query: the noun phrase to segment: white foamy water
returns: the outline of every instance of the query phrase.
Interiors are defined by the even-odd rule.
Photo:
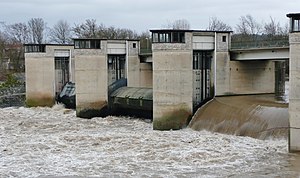
[[[176,131],[152,131],[152,124],[142,120],[118,117],[94,118],[90,120],[76,118],[74,111],[65,110],[59,106],[52,108],[8,108],[0,109],[0,177],[54,177],[69,176],[92,177],[246,177],[300,177],[298,166],[299,157],[288,153],[287,146],[287,140],[259,140],[247,137],[240,137],[229,135],[225,135],[203,131],[199,132],[188,129]]]

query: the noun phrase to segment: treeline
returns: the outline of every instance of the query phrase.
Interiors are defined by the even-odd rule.
[[[21,43],[19,44],[30,43],[36,44],[49,43],[68,44],[72,43],[72,38],[97,38],[120,39],[136,39],[150,36],[148,31],[140,33],[130,29],[122,28],[117,28],[113,26],[108,26],[108,27],[103,24],[98,24],[95,19],[89,19],[82,23],[71,26],[68,22],[64,20],[60,20],[52,27],[48,27],[46,22],[41,18],[32,18],[27,22],[23,22],[11,24],[2,24],[2,29],[0,33],[1,39],[6,41],[10,43]]]
[[[225,30],[230,31],[234,31],[234,35],[268,35],[272,36],[279,35],[288,35],[289,31],[289,27],[287,23],[283,25],[278,22],[272,17],[270,17],[270,20],[266,22],[258,22],[254,17],[250,15],[240,16],[238,24],[236,24],[235,28],[233,28],[229,25],[221,21],[217,18],[215,17],[211,17],[209,21],[209,25],[208,30],[212,30],[221,31]]]
[[[33,18],[26,22],[22,22],[10,24],[2,23],[0,33],[0,41],[12,44],[18,44],[31,43],[35,44],[48,43],[69,44],[72,43],[72,38],[96,38],[119,39],[138,39],[151,38],[148,30],[144,32],[137,32],[131,29],[114,27],[115,26],[107,26],[102,23],[99,24],[95,19],[88,19],[82,23],[71,25],[66,20],[60,20],[52,27],[48,27],[46,22],[41,18]],[[283,26],[273,18],[271,16],[269,22],[259,22],[250,15],[240,16],[238,24],[234,28],[215,17],[211,17],[209,20],[209,24],[207,30],[218,31],[234,31],[234,35],[288,35],[288,24],[284,24]],[[184,19],[180,19],[172,22],[168,22],[166,25],[162,25],[162,28],[175,29],[190,29],[190,23]]]
[[[11,68],[24,70],[24,65],[20,64],[20,62],[24,57],[24,51],[22,45],[26,43],[40,44],[45,43],[68,44],[73,43],[72,38],[87,38],[122,39],[141,39],[141,48],[150,47],[151,39],[149,31],[141,32],[136,32],[135,30],[111,26],[107,26],[102,23],[97,23],[96,19],[87,19],[86,21],[72,25],[68,22],[64,20],[60,20],[51,27],[48,27],[46,22],[41,18],[32,18],[26,22],[22,22],[10,24],[6,23],[0,23],[0,62],[1,66],[6,59],[17,65]],[[250,15],[240,16],[238,24],[234,28],[215,17],[210,18],[207,30],[216,31],[233,31],[232,41],[245,41],[247,40],[271,38],[280,36],[287,37],[288,35],[288,24],[284,24],[283,26],[273,18],[271,16],[269,21],[265,22],[259,22]],[[162,26],[162,28],[175,29],[190,29],[190,23],[184,19],[180,19],[168,23]],[[4,67],[0,66],[0,70]]]

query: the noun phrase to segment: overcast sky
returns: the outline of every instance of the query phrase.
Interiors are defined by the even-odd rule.
[[[60,19],[66,20],[72,25],[81,23],[88,19],[96,19],[98,24],[102,23],[108,26],[112,26],[132,29],[139,32],[163,27],[166,24],[177,19],[185,19],[189,21],[192,29],[207,29],[210,17],[216,17],[220,20],[228,24],[234,28],[239,21],[239,18],[248,14],[252,15],[258,22],[268,22],[271,16],[283,26],[287,21],[286,14],[299,12],[299,6],[300,4],[298,0],[0,0],[0,22],[4,22],[8,24],[19,22],[27,22],[29,19],[38,17],[43,18],[50,28]]]

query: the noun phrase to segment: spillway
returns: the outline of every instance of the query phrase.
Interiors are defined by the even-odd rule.
[[[271,137],[283,137],[287,138],[289,125],[288,104],[282,100],[280,102],[272,93],[267,95],[254,95],[232,96],[216,97],[198,109],[192,118],[188,126],[196,131],[205,130],[233,135],[248,136],[261,139],[265,139]],[[109,87],[109,99],[108,104],[109,114],[121,116],[122,115],[127,115],[151,119],[153,118],[153,92],[152,88],[145,88],[127,87],[127,79],[123,79],[115,82]],[[287,99],[283,97],[282,99]]]
[[[288,109],[288,104],[281,101],[276,101],[275,96],[270,94],[271,95],[254,95],[236,96],[216,97],[212,100],[200,108],[195,114],[190,122],[189,127],[195,130],[206,130],[228,134],[244,136],[248,136],[261,139],[265,139],[271,137],[287,137],[288,135],[289,120]]]
[[[152,97],[153,93],[152,94],[152,89],[148,88],[123,87],[122,87],[114,91],[111,95],[110,93],[109,106],[110,107],[112,112],[117,115],[130,115],[152,119],[153,101]]]

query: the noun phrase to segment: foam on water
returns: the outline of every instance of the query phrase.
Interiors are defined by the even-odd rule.
[[[248,137],[241,137],[188,129],[176,131],[153,131],[151,123],[142,120],[123,117],[94,118],[90,120],[76,118],[75,112],[56,106],[52,108],[8,108],[0,109],[0,177],[59,177],[68,176],[91,177],[206,177],[242,176],[263,177],[295,177],[300,176],[297,164],[299,157],[288,153],[286,139],[270,140],[260,140]]]

